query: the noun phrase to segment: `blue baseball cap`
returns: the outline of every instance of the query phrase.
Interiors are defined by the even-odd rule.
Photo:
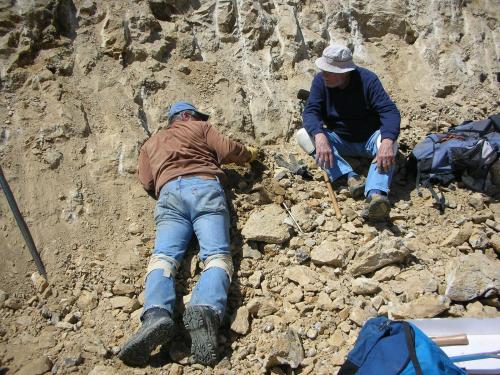
[[[180,101],[172,104],[169,109],[167,114],[169,122],[174,115],[175,115],[183,111],[189,110],[194,111],[199,118],[204,121],[208,121],[209,115],[199,111],[191,103],[184,101]]]

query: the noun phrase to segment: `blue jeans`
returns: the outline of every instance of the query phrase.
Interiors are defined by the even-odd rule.
[[[189,176],[178,178],[162,186],[155,210],[156,234],[154,255],[164,256],[178,266],[182,260],[193,233],[197,236],[200,248],[199,257],[204,262],[207,257],[221,254],[230,256],[229,221],[228,207],[223,189],[218,180],[212,180]],[[203,305],[211,307],[218,315],[221,321],[224,315],[230,279],[227,273],[221,268],[212,267],[204,270],[193,292],[189,305]],[[166,278],[162,269],[154,269],[147,276],[145,286],[145,300],[143,312],[153,307],[163,308],[172,314],[176,299],[173,274]]]
[[[346,174],[353,171],[352,167],[349,164],[343,157],[360,157],[373,159],[376,155],[377,151],[376,141],[381,131],[376,131],[366,142],[356,143],[348,142],[339,137],[335,132],[327,130],[326,135],[332,147],[334,158],[333,167],[326,170],[331,181],[333,181]],[[391,167],[388,172],[379,172],[376,163],[371,163],[368,174],[365,187],[365,196],[367,196],[369,191],[373,189],[377,189],[388,193],[395,167]]]

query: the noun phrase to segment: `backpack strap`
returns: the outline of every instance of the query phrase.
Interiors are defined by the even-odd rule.
[[[424,375],[421,368],[416,354],[415,341],[415,336],[413,330],[410,325],[405,321],[400,322],[403,326],[405,333],[407,348],[409,353],[410,359],[413,365],[416,375]]]

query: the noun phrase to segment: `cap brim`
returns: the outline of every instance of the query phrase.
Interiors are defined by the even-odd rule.
[[[198,111],[195,111],[195,112],[199,118],[203,121],[207,121],[209,119],[209,115]]]
[[[356,65],[351,61],[347,62],[341,62],[337,63],[341,66],[335,66],[327,63],[323,57],[321,57],[315,60],[315,64],[320,70],[335,73],[344,73],[355,70],[356,69]]]

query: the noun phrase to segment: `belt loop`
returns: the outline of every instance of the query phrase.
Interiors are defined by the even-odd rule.
[[[219,184],[220,182],[220,181],[218,177],[218,176],[215,175],[215,179],[216,179]]]

